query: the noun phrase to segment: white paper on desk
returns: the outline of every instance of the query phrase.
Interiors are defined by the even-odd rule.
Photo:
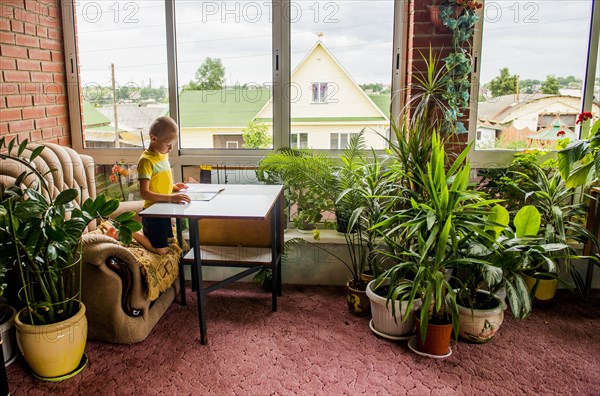
[[[183,193],[218,193],[224,190],[225,188],[221,186],[212,185],[208,184],[187,184],[187,189],[180,191]]]
[[[191,201],[209,201],[219,194],[217,193],[219,192],[203,192],[195,191],[183,190],[185,191],[181,191],[190,197]]]

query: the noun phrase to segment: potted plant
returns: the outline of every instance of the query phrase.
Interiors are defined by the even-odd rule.
[[[577,187],[592,182],[597,181],[600,174],[600,118],[595,120],[592,124],[593,116],[591,112],[582,112],[578,117],[576,124],[582,124],[582,136],[586,136],[585,139],[573,141],[565,148],[558,152],[558,167],[561,175],[565,181],[567,187]]]
[[[466,258],[464,252],[474,240],[487,245],[494,239],[483,230],[487,222],[488,208],[497,201],[486,199],[483,193],[472,190],[469,186],[470,165],[465,160],[472,143],[461,153],[447,170],[445,151],[438,131],[434,129],[432,137],[432,151],[425,169],[416,169],[413,182],[419,186],[418,193],[407,191],[410,196],[410,206],[398,211],[375,226],[384,230],[388,244],[397,263],[378,277],[380,285],[389,278],[388,301],[407,300],[407,309],[403,316],[404,321],[411,314],[413,306],[420,300],[422,308],[417,316],[418,330],[416,341],[418,350],[429,355],[447,355],[450,351],[449,346],[452,329],[458,334],[459,326],[458,307],[454,290],[445,271],[457,268],[471,268],[477,259]],[[392,303],[392,315],[397,315]]]
[[[573,265],[572,260],[580,258],[592,259],[598,265],[598,258],[580,255],[572,243],[579,243],[583,244],[590,240],[598,249],[598,242],[591,232],[587,230],[581,220],[587,213],[587,204],[580,201],[574,188],[569,187],[558,171],[548,174],[542,167],[535,165],[533,175],[520,174],[524,177],[528,190],[523,190],[527,202],[537,207],[541,214],[541,224],[539,235],[545,244],[563,244],[565,248],[550,255],[548,260],[543,261],[541,265],[534,265],[525,272],[531,277],[527,281],[535,296],[535,301],[541,303],[550,302],[560,282],[569,288],[573,287],[562,278],[568,274],[579,291],[583,293],[584,283],[579,273]]]
[[[494,237],[495,241],[493,245],[472,244],[469,249],[471,256],[480,260],[458,280],[457,300],[459,311],[460,330],[459,335],[462,339],[477,343],[486,343],[494,337],[503,321],[505,307],[505,297],[499,292],[503,289],[515,319],[523,319],[529,316],[531,309],[531,301],[528,288],[524,279],[523,270],[549,259],[548,254],[565,249],[567,246],[563,244],[543,244],[538,236],[541,220],[540,212],[532,205],[522,207],[516,214],[511,228],[509,212],[502,206],[496,204],[491,210],[488,220],[491,224],[486,226],[485,230]]]
[[[11,162],[20,173],[16,178],[13,185],[0,185],[0,245],[4,247],[0,252],[0,261],[4,267],[10,266],[20,281],[20,296],[26,306],[16,315],[17,339],[24,358],[38,377],[49,379],[67,376],[81,368],[87,333],[87,322],[85,316],[85,306],[80,302],[81,266],[81,238],[88,224],[98,218],[105,218],[117,209],[120,201],[100,195],[94,200],[88,199],[84,202],[76,202],[79,192],[75,189],[67,189],[53,196],[42,171],[37,169],[33,160],[42,152],[44,146],[38,146],[31,151],[27,150],[27,140],[16,146],[14,139],[6,145],[3,137],[0,141],[0,150],[7,149],[0,156],[0,160]],[[135,213],[127,212],[118,216],[114,223],[124,243],[129,243],[133,232],[141,229],[141,224],[133,219]]]

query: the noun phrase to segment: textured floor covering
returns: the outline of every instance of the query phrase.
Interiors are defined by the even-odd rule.
[[[195,294],[188,291],[188,306],[173,304],[145,342],[127,346],[89,341],[86,350],[91,363],[80,375],[61,383],[48,383],[37,380],[28,372],[21,358],[8,368],[9,385],[13,395],[193,395],[336,395],[340,394],[447,395],[501,395],[532,394],[600,395],[600,293],[596,291],[588,306],[579,302],[569,292],[560,292],[552,307],[536,310],[528,320],[520,323],[508,317],[496,338],[486,346],[453,342],[453,356],[443,360],[427,359],[412,353],[405,342],[394,342],[376,337],[368,328],[368,318],[355,317],[347,312],[343,288],[284,286],[284,296],[280,298],[279,313],[270,312],[270,295],[259,291],[253,284],[238,283],[209,295],[207,313],[209,346],[200,346]]]

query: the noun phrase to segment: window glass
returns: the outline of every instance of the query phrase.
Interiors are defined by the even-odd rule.
[[[136,164],[132,164],[122,161],[112,164],[95,164],[95,173],[97,194],[103,193],[112,198],[117,198],[123,201],[132,201],[141,199],[139,193],[139,186],[137,182],[137,177]]]
[[[196,1],[176,1],[177,59],[179,97],[180,139],[182,148],[226,149],[268,149],[273,147],[272,94],[272,10],[271,2],[240,1],[230,2]]]
[[[343,129],[355,134],[365,129],[366,146],[380,149],[385,147],[385,141],[379,134],[385,135],[389,125],[391,93],[390,89],[392,70],[394,0],[368,1],[346,0],[342,1],[329,1],[291,2],[289,16],[291,23],[292,69],[290,94],[291,104],[291,136],[300,129],[309,136],[307,141],[312,149],[326,149],[344,146],[337,131]]]
[[[554,149],[558,141],[563,138],[577,139],[576,117],[580,110],[586,65],[587,49],[592,0],[574,0],[567,3],[551,1],[519,2],[486,2],[484,10],[484,23],[481,56],[480,89],[477,115],[476,150],[491,150]]]
[[[155,1],[112,2],[80,0],[74,3],[76,27],[76,44],[80,69],[79,73],[83,143],[85,148],[133,148],[140,149],[143,145],[142,138],[147,144],[149,124],[157,117],[168,114],[167,67],[166,37],[164,3]]]

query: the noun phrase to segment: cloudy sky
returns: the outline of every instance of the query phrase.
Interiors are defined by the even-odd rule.
[[[488,1],[483,14],[484,26],[481,79],[484,83],[496,76],[500,68],[505,67],[524,78],[544,79],[547,75],[583,77],[591,0],[510,1]],[[110,64],[114,62],[118,84],[147,85],[151,78],[153,87],[167,84],[167,71],[164,4],[162,0],[137,1],[79,0],[77,12],[79,49],[83,84],[110,85]],[[226,83],[269,83],[271,79],[271,6],[269,2],[259,1],[177,1],[176,6],[179,84],[183,85],[193,78],[195,71],[206,57],[220,57],[226,69]],[[355,80],[360,83],[390,83],[391,69],[393,0],[370,0],[306,1],[293,1],[289,14],[292,24],[292,66],[296,65],[315,43],[320,32],[324,43]]]

